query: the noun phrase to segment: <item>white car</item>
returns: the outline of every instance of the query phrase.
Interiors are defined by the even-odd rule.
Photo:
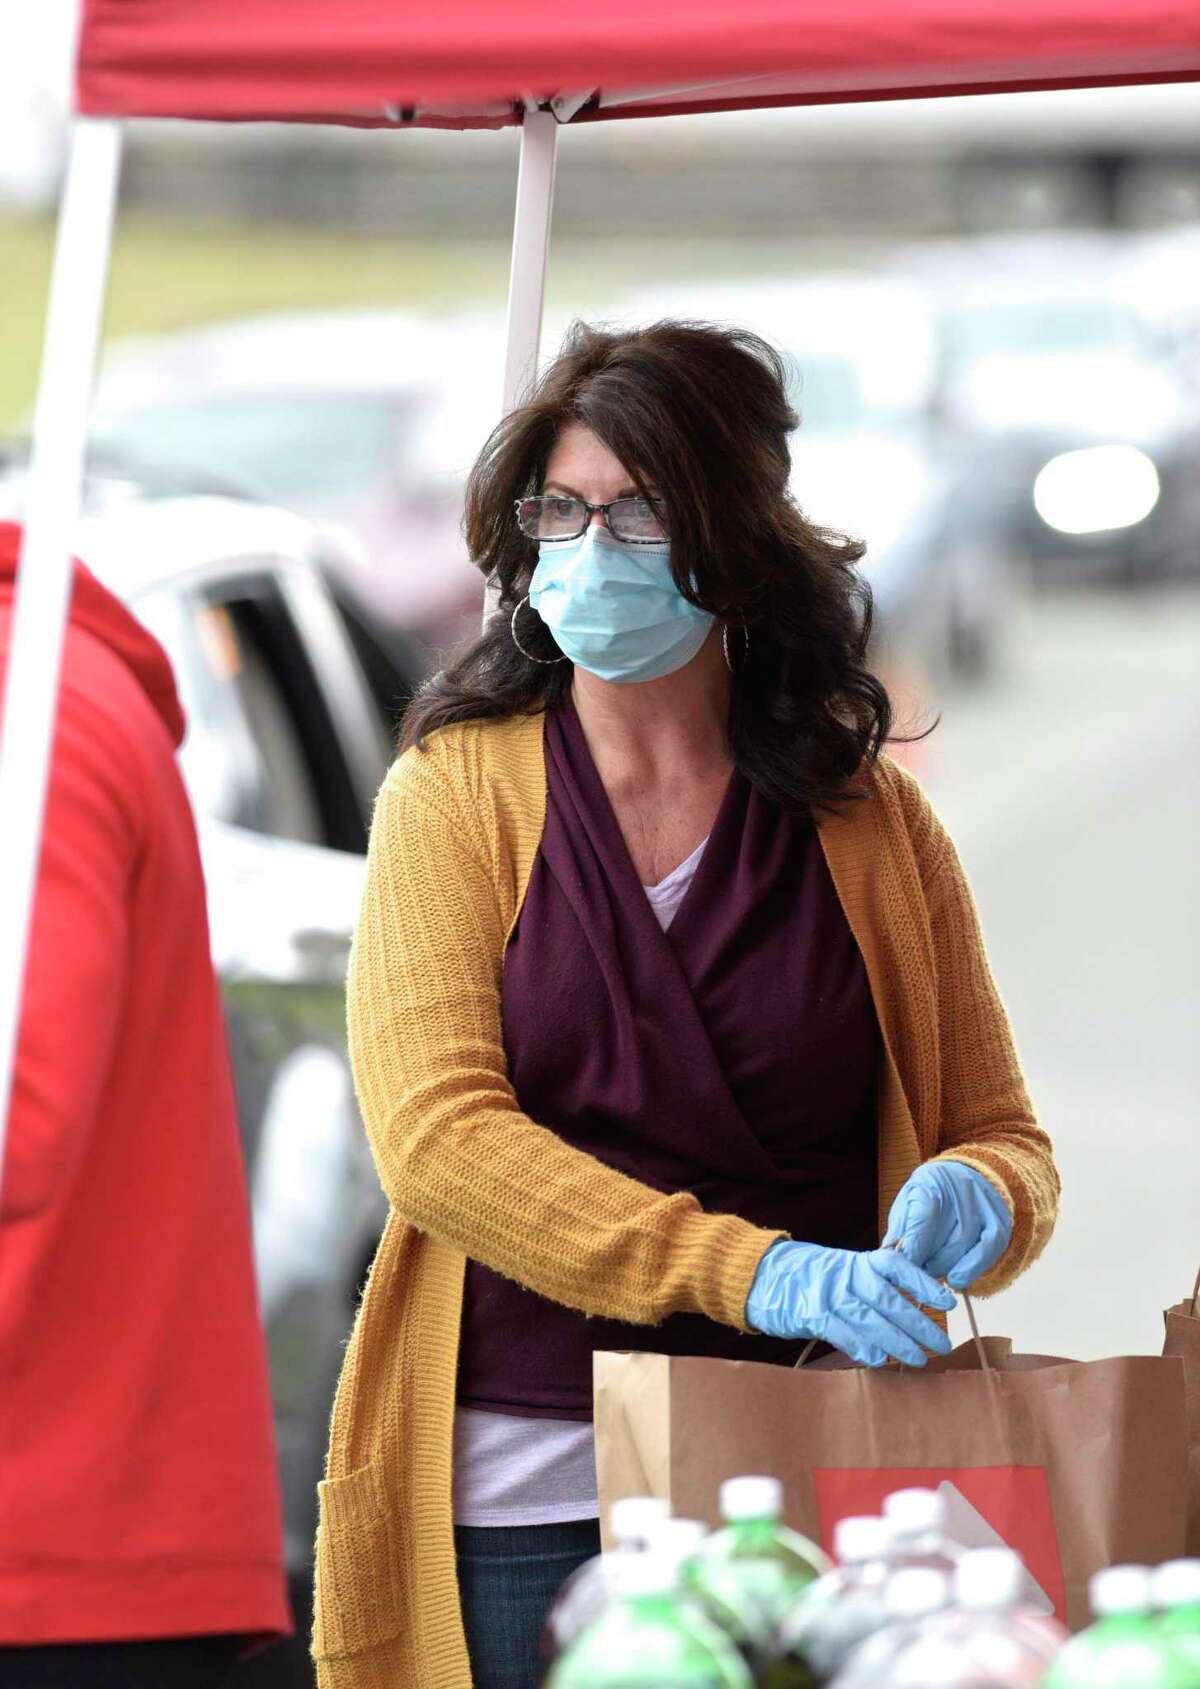
[[[503,340],[498,319],[483,315],[439,319],[388,310],[269,314],[120,342],[103,364],[93,414],[92,443],[107,459],[127,459],[132,472],[192,476],[201,487],[216,482],[333,525],[352,543],[342,548],[353,587],[378,615],[441,648],[479,632],[483,581],[467,557],[460,530],[463,488],[468,468],[500,413]]]
[[[1107,578],[1133,586],[1175,572],[1194,574],[1199,507],[1200,411],[1182,352],[1171,334],[1186,322],[1186,275],[1152,269],[1156,244],[1122,235],[1058,231],[919,244],[894,254],[895,270],[908,279],[923,278],[937,310],[939,345],[938,411],[963,460],[967,519],[998,536],[1006,552],[1036,578],[1081,582]]]

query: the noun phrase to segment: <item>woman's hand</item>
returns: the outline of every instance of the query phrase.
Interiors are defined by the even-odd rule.
[[[927,1360],[921,1346],[945,1354],[952,1348],[947,1335],[914,1305],[914,1301],[947,1311],[954,1306],[954,1297],[926,1273],[894,1249],[857,1252],[783,1240],[767,1250],[759,1264],[746,1304],[747,1323],[757,1331],[784,1339],[819,1338],[867,1366],[883,1366],[890,1356],[917,1367]]]
[[[966,1289],[1001,1258],[1012,1236],[1012,1217],[1004,1200],[984,1175],[963,1163],[943,1160],[920,1165],[899,1192],[890,1212],[884,1246],[900,1244],[906,1258],[936,1279],[945,1279],[954,1289]]]

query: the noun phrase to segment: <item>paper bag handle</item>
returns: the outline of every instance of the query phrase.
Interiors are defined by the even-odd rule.
[[[970,1296],[965,1290],[961,1292],[969,1323],[972,1337],[980,1364],[981,1370],[985,1373],[991,1373],[993,1370],[982,1342],[972,1301]]]
[[[980,1364],[982,1373],[990,1375],[993,1371],[982,1343],[971,1298],[964,1287],[961,1293],[967,1314],[972,1338]],[[897,1250],[903,1250],[903,1240],[899,1239],[893,1246]],[[1200,1279],[1198,1279],[1197,1289],[1200,1290]]]
[[[1191,1301],[1191,1313],[1192,1317],[1197,1317],[1200,1313],[1200,1270],[1198,1270]]]
[[[993,1370],[982,1342],[972,1301],[966,1290],[961,1292],[966,1310],[973,1340],[982,1372],[990,1374]],[[807,1343],[794,1364],[796,1369],[803,1368],[818,1340],[814,1338]],[[1196,1309],[1196,1297],[1200,1295],[1200,1275],[1198,1273],[1193,1301],[1193,1314]]]

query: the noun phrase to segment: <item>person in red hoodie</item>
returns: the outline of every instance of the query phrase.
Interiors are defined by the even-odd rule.
[[[16,1689],[187,1689],[224,1683],[238,1654],[290,1630],[266,1363],[254,1282],[246,1184],[194,822],[175,756],[185,725],[168,659],[160,646],[82,564],[76,564],[0,1199],[0,1687]],[[0,677],[11,637],[19,529],[0,523]]]

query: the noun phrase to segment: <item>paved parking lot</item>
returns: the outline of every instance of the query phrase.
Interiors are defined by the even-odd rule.
[[[1079,594],[1036,600],[1022,608],[1011,631],[1003,672],[994,687],[945,704],[944,723],[930,742],[927,785],[957,840],[976,890],[993,966],[1010,1011],[1035,1105],[1056,1143],[1064,1179],[1063,1219],[1043,1260],[1012,1290],[985,1307],[985,1324],[1032,1350],[1086,1357],[1159,1348],[1162,1307],[1183,1297],[1200,1265],[1200,1015],[1197,838],[1200,833],[1200,592],[1172,589],[1143,596]]]

